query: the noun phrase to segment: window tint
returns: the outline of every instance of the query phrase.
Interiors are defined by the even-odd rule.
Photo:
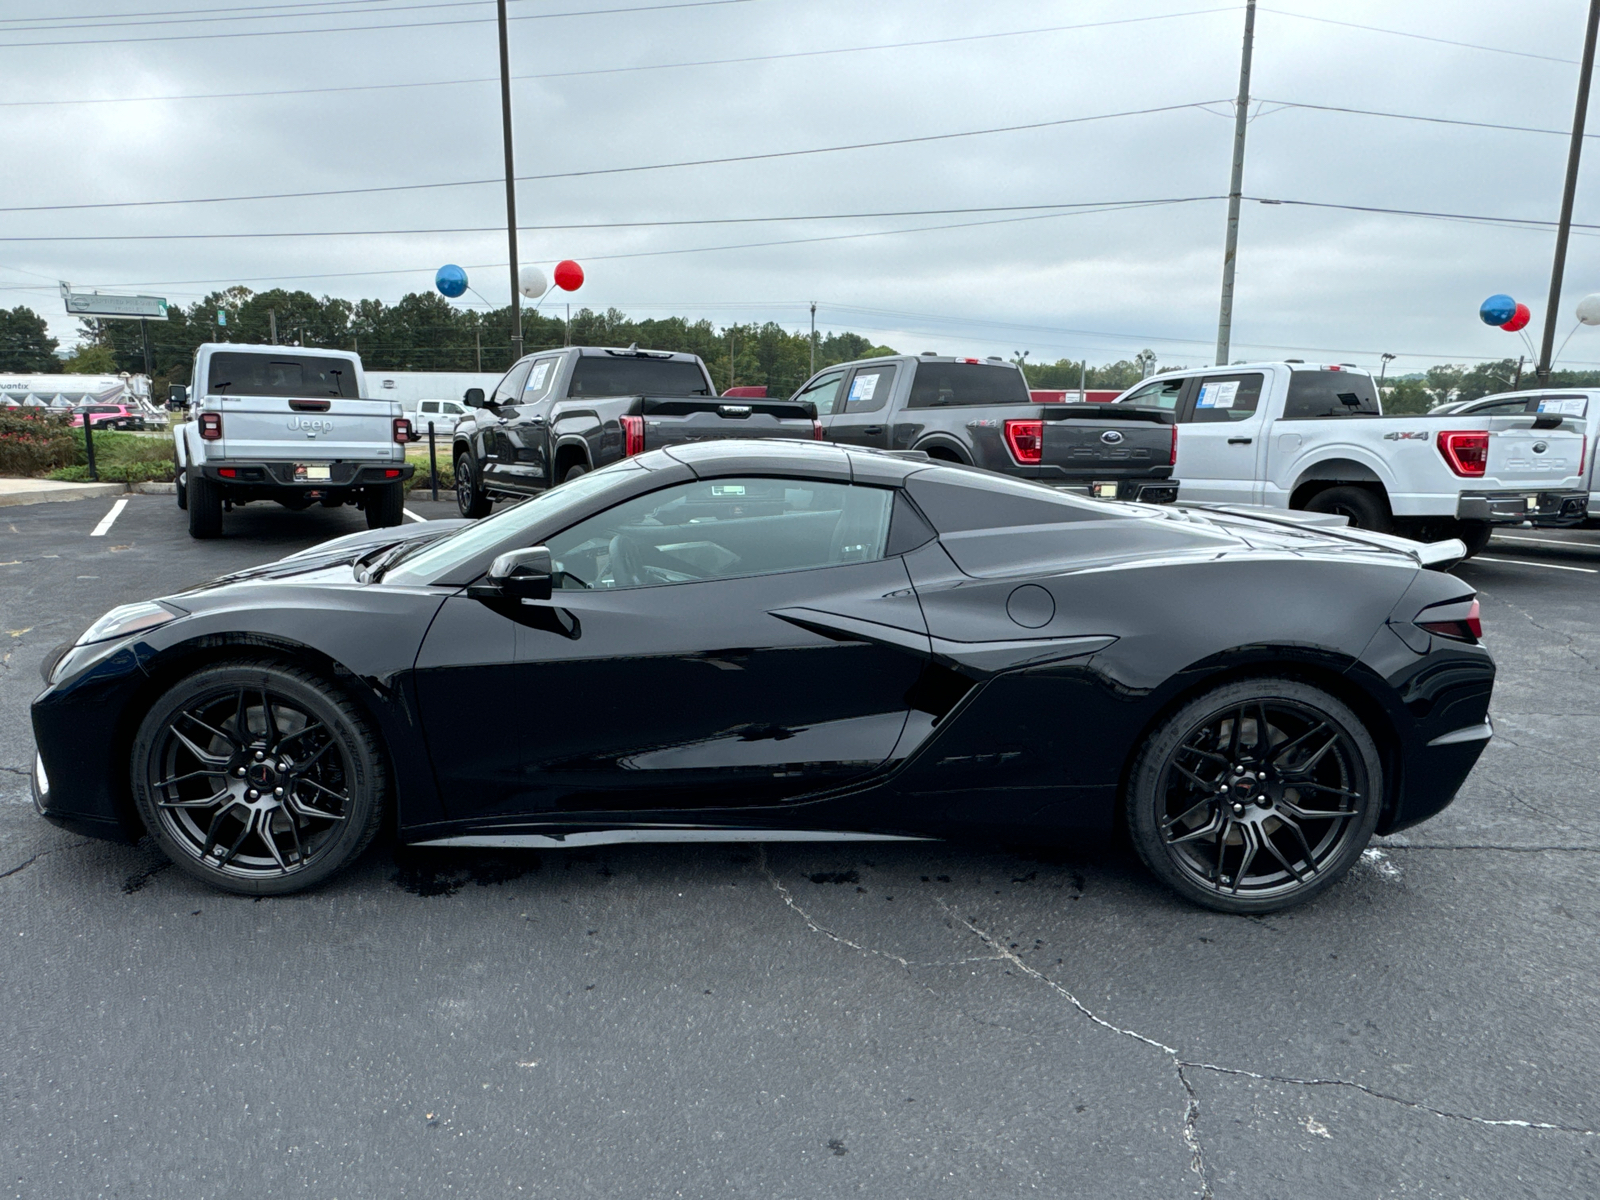
[[[516,364],[499,383],[491,397],[491,403],[497,405],[508,405],[515,404],[531,369],[531,361]]]
[[[349,359],[311,356],[224,353],[213,354],[210,359],[209,390],[211,394],[302,398],[359,397],[355,363]]]
[[[1295,370],[1291,372],[1284,415],[1284,419],[1312,419],[1349,416],[1379,415],[1380,409],[1372,379],[1368,375],[1345,371]]]
[[[914,408],[1031,403],[1031,398],[1021,371],[1014,367],[994,364],[919,361],[916,365],[908,406]]]
[[[1524,397],[1498,400],[1478,405],[1469,406],[1465,411],[1475,414],[1480,413],[1492,415],[1522,413],[1528,410],[1528,399]]]
[[[1116,403],[1144,407],[1156,407],[1171,411],[1175,409],[1187,380],[1183,378],[1159,378],[1148,382]]]
[[[1199,380],[1188,421],[1199,423],[1216,423],[1245,420],[1254,415],[1258,408],[1264,377],[1257,373],[1207,376]]]
[[[635,497],[546,541],[558,570],[557,585],[564,588],[627,588],[799,570],[882,558],[887,537],[893,491],[885,489],[789,479],[742,478],[698,481]]]
[[[678,360],[584,355],[578,359],[568,393],[573,396],[651,395],[656,396],[711,396],[712,391],[704,373],[696,362]]]
[[[878,411],[884,407],[893,385],[896,372],[896,364],[892,363],[874,367],[858,369],[852,378],[843,411],[853,413]]]
[[[818,417],[828,416],[833,413],[839,387],[843,377],[843,371],[824,374],[807,385],[792,398],[797,401],[810,402],[816,405]]]
[[[533,404],[545,398],[550,392],[558,373],[559,359],[555,357],[534,359],[529,376],[524,386],[520,404]]]

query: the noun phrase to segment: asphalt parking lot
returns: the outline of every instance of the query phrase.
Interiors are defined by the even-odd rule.
[[[357,869],[313,894],[260,902],[210,892],[168,868],[155,849],[90,842],[45,825],[28,805],[29,709],[44,654],[104,611],[364,527],[359,513],[252,506],[229,516],[225,540],[193,544],[170,497],[132,496],[119,508],[100,500],[0,508],[0,1182],[20,1197],[867,1196],[1540,1197],[1600,1192],[1600,532],[1512,531],[1457,572],[1480,590],[1486,639],[1499,663],[1494,740],[1455,804],[1433,821],[1376,845],[1350,879],[1313,905],[1268,919],[1230,918],[1184,906],[1113,848],[1044,857],[948,844],[629,847],[521,853],[372,850]],[[453,506],[416,502],[416,517],[454,516]]]

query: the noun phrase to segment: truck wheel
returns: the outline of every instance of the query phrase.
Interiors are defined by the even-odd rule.
[[[189,530],[192,537],[198,539],[218,538],[222,532],[223,499],[220,487],[202,475],[198,475],[188,485],[188,504]]]
[[[1327,489],[1314,495],[1304,506],[1306,511],[1339,514],[1347,517],[1351,527],[1381,533],[1392,532],[1393,521],[1385,503],[1369,489],[1350,486],[1340,486]]]
[[[174,450],[174,477],[176,501],[180,510],[186,510],[188,506],[188,501],[186,481],[186,470],[178,459],[176,450]]]
[[[492,504],[481,488],[475,474],[470,454],[463,454],[455,460],[454,471],[458,508],[463,517],[476,519],[487,516],[491,510]]]
[[[574,464],[565,471],[560,482],[566,482],[574,479],[587,473],[588,467],[582,464]]]
[[[1452,536],[1459,538],[1466,547],[1468,557],[1475,556],[1488,546],[1494,527],[1488,521],[1474,521],[1464,520],[1456,523],[1458,527]]]
[[[404,490],[401,483],[365,488],[365,513],[369,529],[387,528],[401,525],[403,521]]]

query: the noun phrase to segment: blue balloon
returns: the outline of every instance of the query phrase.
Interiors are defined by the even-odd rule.
[[[449,298],[458,298],[464,294],[468,286],[468,278],[465,270],[455,264],[447,264],[438,270],[435,281],[437,289],[440,293]],[[1508,311],[1506,319],[1511,315]]]
[[[1486,299],[1480,307],[1479,316],[1485,324],[1498,327],[1511,320],[1516,315],[1516,302],[1511,296],[1504,294],[1495,294]]]

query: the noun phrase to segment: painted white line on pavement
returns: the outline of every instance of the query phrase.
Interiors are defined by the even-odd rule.
[[[1531,537],[1518,535],[1495,534],[1494,537],[1502,540],[1533,543],[1570,548],[1600,549],[1600,542],[1590,542]]]
[[[125,497],[115,501],[110,511],[106,514],[92,531],[90,537],[102,537],[108,532],[115,521],[130,501]]]
[[[420,516],[407,508],[402,509],[404,516],[414,521],[425,523],[428,519]]]
[[[1480,554],[1467,561],[1479,561],[1512,565],[1519,565],[1584,573],[1600,573],[1598,569],[1567,566],[1528,560],[1520,560],[1489,557]]]

